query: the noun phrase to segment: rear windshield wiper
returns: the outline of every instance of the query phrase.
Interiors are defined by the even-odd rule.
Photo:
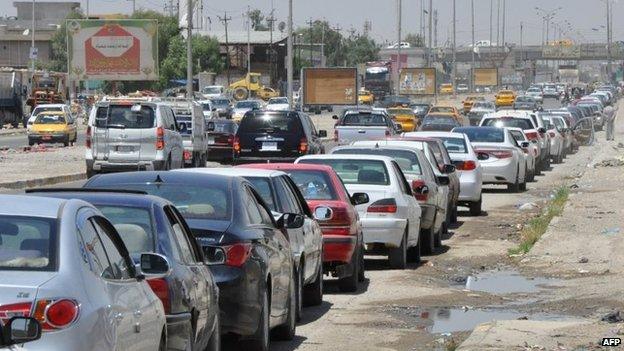
[[[107,128],[118,129],[125,129],[126,127],[125,125],[121,124],[110,124],[106,125]]]

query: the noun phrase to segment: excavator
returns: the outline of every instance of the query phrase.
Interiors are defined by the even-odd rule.
[[[233,98],[237,101],[239,101],[255,97],[267,100],[271,98],[280,96],[279,91],[262,85],[260,81],[261,73],[248,73],[244,78],[231,84],[228,88]]]

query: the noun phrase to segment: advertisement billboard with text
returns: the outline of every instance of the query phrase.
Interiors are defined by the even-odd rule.
[[[473,76],[475,86],[498,86],[498,68],[475,68],[474,71],[474,78]]]
[[[303,68],[303,105],[357,105],[357,93],[358,85],[357,68]]]
[[[401,70],[399,92],[404,95],[436,95],[436,72],[435,68],[406,68]]]

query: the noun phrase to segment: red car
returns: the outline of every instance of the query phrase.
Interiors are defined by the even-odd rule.
[[[304,164],[272,163],[270,164],[249,164],[238,167],[280,170],[288,173],[300,190],[319,223],[323,234],[323,262],[324,272],[338,278],[340,291],[353,292],[357,290],[358,282],[362,282],[365,278],[363,236],[358,215],[353,203],[368,203],[368,196],[363,193],[357,193],[350,197],[339,177],[331,167],[324,165]]]

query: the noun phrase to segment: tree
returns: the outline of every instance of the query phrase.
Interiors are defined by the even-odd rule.
[[[269,26],[267,24],[263,23],[265,21],[265,17],[259,9],[254,9],[249,12],[248,15],[251,22],[251,26],[252,30],[257,31],[267,31],[269,30]]]
[[[413,47],[424,47],[424,41],[423,37],[418,34],[417,34],[409,33],[411,34],[407,34],[403,40],[408,43]]]
[[[186,79],[187,72],[186,41],[180,34],[171,39],[168,48],[167,55],[161,63],[160,70],[160,75],[159,88],[163,89],[170,86],[170,80],[177,79]],[[221,73],[224,68],[224,62],[220,55],[218,41],[214,38],[196,35],[195,34],[192,38],[193,74],[195,74],[202,70],[208,70],[217,73]]]
[[[361,34],[357,34],[349,37],[344,44],[345,60],[347,66],[354,66],[361,63],[378,60],[379,48],[375,41]]]
[[[58,72],[67,72],[67,42],[66,21],[63,21],[52,37],[51,42],[51,56],[48,63],[38,62],[40,68]],[[84,18],[83,14],[79,11],[72,11],[65,19],[80,19]]]

